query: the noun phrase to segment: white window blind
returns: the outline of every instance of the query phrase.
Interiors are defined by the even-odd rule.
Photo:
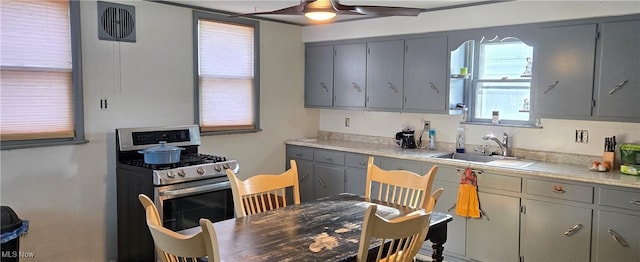
[[[1,73],[0,112],[1,120],[0,131],[2,141],[59,138],[67,138],[74,137],[74,123],[72,85],[72,65],[69,1],[18,0],[1,0],[0,5],[0,34],[1,44],[0,65]]]
[[[200,126],[203,131],[249,130],[255,128],[254,79],[254,27],[199,19],[198,53],[200,100]]]

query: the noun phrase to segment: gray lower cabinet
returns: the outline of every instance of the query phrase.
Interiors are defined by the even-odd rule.
[[[527,179],[526,193],[532,196],[526,200],[523,218],[522,239],[522,252],[525,261],[590,261],[591,236],[592,228],[592,216],[593,210],[589,204],[593,203],[593,186],[575,184],[554,180],[549,180]]]
[[[314,167],[314,185],[313,190],[315,199],[339,194],[344,192],[344,174],[345,172],[343,167],[337,167],[320,164],[316,164]]]
[[[593,261],[637,261],[640,256],[640,226],[637,225],[640,223],[640,189],[635,190],[609,187],[601,187],[599,191],[599,210],[597,214],[597,225],[594,232],[593,251]]]
[[[404,57],[404,40],[391,40],[385,41],[371,42],[367,43],[367,98],[366,107],[383,110],[398,111],[402,109],[403,101],[403,91],[404,83],[403,79]]]
[[[440,165],[435,179],[433,190],[442,187],[444,191],[435,208],[436,211],[450,214],[455,218],[448,225],[447,241],[444,245],[445,254],[454,259],[481,261],[518,261],[519,257],[520,223],[520,199],[518,195],[521,191],[521,178],[489,173],[478,172],[478,193],[481,209],[487,215],[480,218],[467,218],[458,216],[455,211],[458,195],[458,189],[460,181],[460,173],[465,168],[457,168],[453,166]]]
[[[596,35],[597,24],[590,24],[542,28],[540,32],[537,45],[535,49],[533,62],[534,66],[533,91],[535,95],[535,105],[533,109],[539,116],[556,117],[567,117],[571,118],[590,117],[592,112],[592,98]]]
[[[349,153],[345,152],[297,146],[287,145],[286,149],[287,161],[287,168],[290,168],[288,160],[295,159],[298,165],[300,194],[302,202],[308,201],[323,197],[344,193],[351,193],[359,195],[364,195],[366,179],[366,172],[368,156],[363,154]]]
[[[328,45],[324,46],[309,46],[306,48],[305,59],[305,107],[333,107],[333,101],[334,90],[333,83],[333,45]]]
[[[595,107],[597,116],[604,117],[626,118],[631,120],[640,121],[640,103],[637,102],[640,98],[640,76],[638,69],[640,66],[640,41],[640,20],[603,23],[601,27],[601,33],[599,49],[601,58],[597,68],[599,71],[596,75],[596,93],[597,99]]]

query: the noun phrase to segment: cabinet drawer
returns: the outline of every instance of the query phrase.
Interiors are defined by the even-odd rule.
[[[369,155],[351,154],[346,154],[345,157],[345,165],[349,167],[359,168],[366,169],[367,167],[368,159]]]
[[[522,186],[521,178],[494,174],[484,172],[477,175],[478,179],[478,187],[481,192],[483,187],[488,188],[498,189],[506,191],[517,192],[521,192]],[[464,172],[463,170],[459,172]]]
[[[529,179],[527,181],[526,192],[530,194],[561,199],[589,203],[593,203],[593,187],[548,181]]]
[[[421,163],[413,161],[393,159],[382,158],[380,163],[380,167],[385,170],[405,170],[416,173],[416,174],[420,175],[424,175],[424,173],[422,173],[422,167]]]
[[[640,190],[636,190],[635,192],[629,191],[624,191],[604,188],[600,188],[599,193],[600,197],[599,200],[599,204],[602,205],[622,208],[634,210],[640,210]]]
[[[313,160],[313,150],[314,149],[310,148],[295,146],[287,146],[286,152],[287,156],[287,157],[291,158],[309,160]]]
[[[321,150],[316,150],[314,153],[314,159],[316,162],[332,164],[339,165],[344,165],[345,160],[344,153],[335,151]]]

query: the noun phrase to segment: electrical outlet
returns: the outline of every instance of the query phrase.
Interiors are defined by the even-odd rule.
[[[429,131],[430,129],[430,121],[425,120],[424,123],[423,131]]]
[[[345,122],[344,123],[345,127],[350,127],[350,118],[345,118]]]
[[[108,108],[108,102],[106,98],[105,99],[101,99],[100,102],[100,109],[105,110]]]
[[[575,143],[582,143],[587,144],[589,140],[589,137],[588,130],[576,130],[575,135]]]

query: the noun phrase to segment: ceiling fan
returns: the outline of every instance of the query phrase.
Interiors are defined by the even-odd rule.
[[[358,5],[344,5],[339,3],[338,0],[301,0],[300,4],[276,10],[234,15],[233,16],[271,15],[304,15],[309,19],[321,21],[330,19],[338,15],[368,15],[391,16],[416,16],[427,9],[404,7],[378,6]]]

